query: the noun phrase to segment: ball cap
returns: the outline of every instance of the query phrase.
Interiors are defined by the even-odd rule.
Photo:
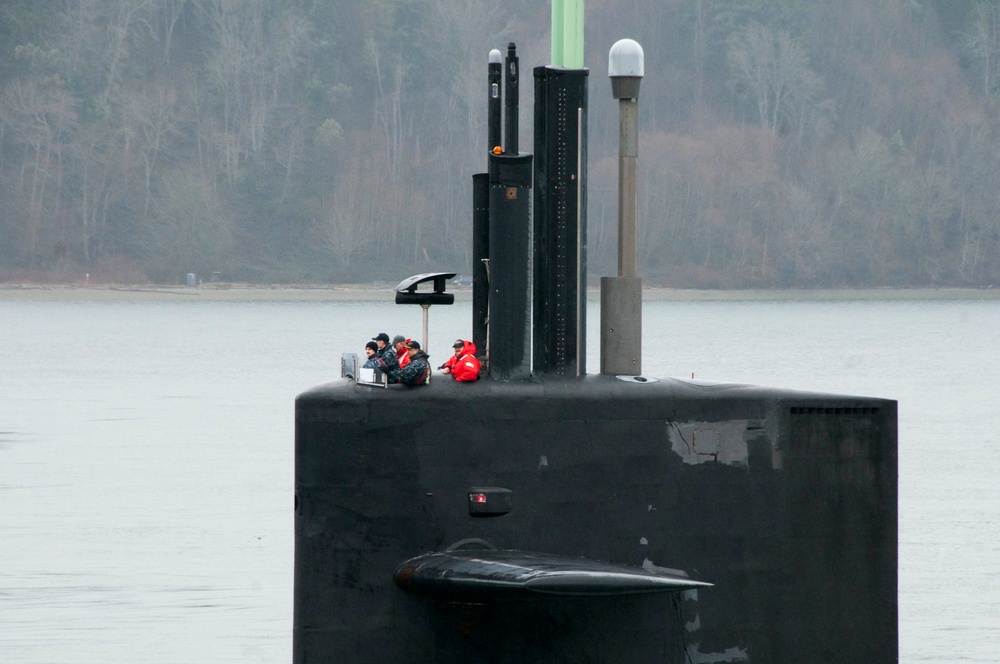
[[[393,337],[392,341],[392,345],[397,345],[395,344],[404,343],[405,345],[406,339],[403,335],[402,335],[397,335]]]
[[[453,348],[464,348],[465,344],[463,340],[459,339],[453,343]]]
[[[421,350],[421,347],[418,341],[414,340],[411,340],[407,342],[407,347],[411,349]]]
[[[380,332],[377,336],[372,338],[373,341],[382,341],[385,343],[389,343],[389,338],[386,332]]]

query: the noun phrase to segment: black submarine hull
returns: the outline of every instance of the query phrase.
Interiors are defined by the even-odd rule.
[[[898,658],[897,605],[897,408],[896,401],[679,380],[623,379],[605,375],[576,378],[538,376],[517,383],[483,380],[469,385],[436,376],[429,387],[372,389],[344,379],[304,392],[296,402],[294,662],[310,662],[896,662]],[[409,593],[394,580],[394,572],[408,560],[444,551],[461,540],[482,541],[499,550],[536,552],[591,569],[596,562],[713,584],[691,590],[588,596],[478,592],[472,595]],[[509,511],[482,517],[469,507],[471,487],[498,487],[510,491]],[[436,570],[435,583],[452,572]]]

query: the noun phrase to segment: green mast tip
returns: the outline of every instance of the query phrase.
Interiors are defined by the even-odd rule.
[[[552,46],[552,66],[558,66],[570,69],[583,69],[584,21],[584,0],[552,0],[551,34]]]

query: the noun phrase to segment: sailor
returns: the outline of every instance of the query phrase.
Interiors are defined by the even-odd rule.
[[[378,355],[378,347],[375,341],[370,341],[366,343],[365,352],[367,359],[362,366],[364,368],[376,368],[384,371],[385,364]]]
[[[391,376],[393,371],[399,368],[399,364],[395,349],[390,346],[390,339],[386,332],[381,332],[376,336],[371,339],[377,344],[378,348],[377,354],[384,364],[384,370]]]
[[[409,362],[409,357],[406,346],[408,339],[401,335],[395,335],[392,340],[392,346],[396,353],[399,365],[401,369]]]
[[[443,364],[438,367],[443,373],[447,374],[451,372],[452,368],[456,363],[461,355],[464,345],[464,341],[461,339],[457,339],[453,344],[453,348],[454,354],[447,359]]]
[[[397,369],[390,373],[389,377],[391,382],[399,382],[407,386],[412,387],[429,384],[431,372],[431,368],[428,362],[428,355],[421,348],[419,342],[411,340],[407,342],[407,352],[409,356],[409,363],[401,369]]]
[[[454,353],[440,368],[443,373],[452,375],[457,381],[464,382],[479,380],[481,364],[475,356],[476,346],[472,341],[458,339],[453,343]]]

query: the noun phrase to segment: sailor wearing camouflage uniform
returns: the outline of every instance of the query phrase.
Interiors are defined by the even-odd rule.
[[[398,369],[390,374],[390,380],[412,387],[429,384],[431,372],[427,353],[421,349],[419,342],[412,340],[407,343],[408,354],[411,360],[404,368]]]
[[[372,339],[378,346],[378,350],[376,354],[384,364],[383,370],[391,377],[394,371],[399,370],[399,362],[395,350],[389,343],[390,340],[386,332],[382,332]]]

